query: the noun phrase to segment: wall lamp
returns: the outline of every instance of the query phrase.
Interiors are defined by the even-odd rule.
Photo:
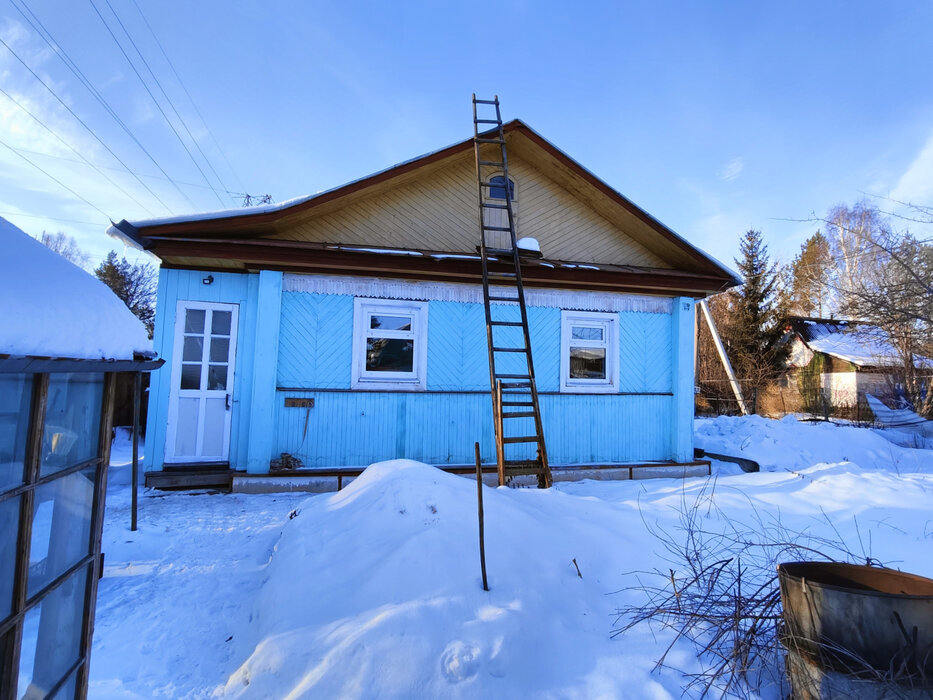
[[[202,279],[202,284],[206,285],[210,285],[212,284],[214,280],[213,276],[210,274],[209,275],[203,278]]]

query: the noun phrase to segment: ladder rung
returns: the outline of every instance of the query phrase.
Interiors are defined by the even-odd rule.
[[[496,326],[507,326],[520,327],[524,324],[522,322],[510,321],[490,321],[490,324]]]
[[[478,118],[474,120],[477,123],[481,123],[500,124],[499,120],[494,119]]]
[[[501,144],[505,144],[505,140],[501,139],[481,138],[475,138],[475,142],[480,143],[488,143]],[[501,187],[503,185],[497,185]]]
[[[483,203],[482,205],[484,208],[504,210],[510,208],[506,205]]]
[[[524,374],[497,374],[493,376],[497,379],[531,379],[530,375]]]
[[[531,388],[531,382],[502,382],[500,386],[504,389],[517,388]]]
[[[515,297],[505,297],[492,296],[488,297],[489,301],[508,302],[514,302],[518,303],[519,299]]]
[[[504,401],[500,403],[503,406],[534,406],[533,402],[520,402]]]
[[[533,411],[529,412],[505,412],[501,414],[503,419],[508,418],[521,418],[534,417],[535,413]]]
[[[474,97],[473,100],[474,104],[489,104],[491,105],[498,104],[497,100],[491,100],[479,99]]]
[[[514,278],[517,273],[511,272],[489,271],[486,275],[490,277],[494,276],[508,278]]]
[[[533,436],[507,437],[502,439],[502,443],[508,444],[523,443],[536,442],[540,441],[537,435]]]
[[[510,227],[493,226],[489,225],[483,225],[483,229],[487,231],[494,231],[507,232],[512,231]]]
[[[493,352],[519,352],[524,353],[528,351],[525,347],[519,348],[511,348],[497,347],[493,347]]]
[[[487,247],[486,251],[488,255],[489,254],[497,256],[510,256],[514,255],[514,249],[508,248],[497,248]]]
[[[490,161],[480,160],[479,163],[480,166],[487,166],[504,167],[504,163],[499,161]]]

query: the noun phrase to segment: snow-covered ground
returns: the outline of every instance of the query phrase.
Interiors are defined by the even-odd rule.
[[[561,483],[551,490],[485,488],[486,547],[490,592],[482,591],[478,558],[475,483],[408,461],[376,464],[340,493],[263,495],[141,492],[139,532],[130,532],[128,466],[113,467],[104,535],[105,573],[100,588],[91,673],[91,698],[541,697],[681,698],[683,678],[672,669],[652,670],[671,637],[643,626],[612,639],[616,608],[639,602],[630,571],[668,568],[652,529],[675,532],[680,511],[711,485],[706,478]],[[778,519],[790,530],[843,538],[858,554],[916,573],[933,577],[933,451],[897,447],[872,430],[747,417],[697,421],[697,444],[711,451],[746,456],[762,463],[762,473],[744,474],[732,465],[714,464],[714,505],[706,517],[709,529]],[[688,671],[700,668],[689,645],[682,643],[667,657],[668,666]],[[115,448],[114,464],[126,461],[125,442]]]

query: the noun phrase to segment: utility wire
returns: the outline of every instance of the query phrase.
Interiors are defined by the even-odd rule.
[[[100,168],[90,161],[33,113],[17,99],[0,87],[0,92],[16,105],[60,142],[79,157],[82,161],[76,161],[72,160],[72,162],[83,162],[92,168],[110,183],[124,194],[149,214],[153,215],[152,211],[127,191],[100,169]]]
[[[46,82],[34,72],[17,53],[0,37],[0,42],[33,76],[100,144],[128,171],[131,172],[138,182],[169,211],[172,211],[159,196],[141,180],[113,150],[68,106]]]
[[[88,0],[110,35],[129,64],[160,113],[197,169],[205,180],[212,188],[222,207],[224,203],[199,164],[156,98],[122,45],[93,0]],[[113,8],[107,0],[108,6],[113,13]],[[116,18],[118,23],[122,24],[117,16]],[[130,37],[129,42],[133,43]]]
[[[76,163],[81,163],[82,161],[77,159],[19,147],[16,149],[21,152],[67,162]],[[210,189],[207,185],[179,180],[175,180],[181,185],[204,189]],[[96,164],[103,169],[123,173],[130,172],[118,166]],[[144,173],[140,173],[141,177],[169,182],[167,178],[161,176]],[[233,197],[243,198],[246,194],[229,190],[225,192]]]
[[[0,215],[5,216],[23,217],[77,224],[92,226],[94,226],[98,231],[101,224],[100,222],[94,222],[68,219],[52,217],[41,215],[28,214],[20,212],[14,212],[0,211]]]
[[[237,182],[240,188],[245,191],[245,187],[239,175],[227,157],[225,152],[217,140],[179,74],[163,47],[161,43],[136,0],[133,0],[133,3],[153,38],[175,77],[211,138],[214,145],[220,153]]]
[[[73,195],[100,213],[110,221],[112,222],[112,218],[105,212],[64,183],[56,178],[38,165],[19,152],[0,138],[0,145],[2,145],[54,181]]]
[[[105,100],[74,62],[67,53],[54,39],[51,34],[34,13],[24,4],[25,10],[32,16],[31,20],[16,3],[12,0],[15,8],[49,46],[78,79],[157,168],[189,204],[192,208],[197,209],[193,201],[180,189],[176,183]],[[143,183],[141,183],[162,205],[167,211],[172,212],[171,208],[153,191]],[[124,167],[128,172],[138,179],[137,175],[104,144],[107,149]],[[26,64],[23,60],[19,59],[21,63]],[[29,71],[36,74],[26,66]]]
[[[177,119],[198,151],[210,170],[214,175],[221,187],[221,191],[227,193],[228,189],[222,179],[190,130],[184,118],[179,112],[172,99],[167,93],[161,82],[140,50],[138,44],[132,38],[129,32],[109,0],[105,0],[107,4],[133,48],[174,113]],[[201,171],[216,196],[218,192],[209,181],[206,175]],[[218,194],[218,199],[223,207],[225,204]],[[230,201],[235,202],[232,197]]]

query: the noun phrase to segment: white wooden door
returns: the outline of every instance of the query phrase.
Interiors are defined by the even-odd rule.
[[[229,450],[236,344],[238,305],[181,300],[177,302],[170,400],[165,455],[165,462],[227,462]]]

